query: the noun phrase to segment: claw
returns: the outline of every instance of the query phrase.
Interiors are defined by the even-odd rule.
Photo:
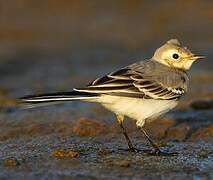
[[[133,152],[138,153],[141,151],[143,150],[141,150],[136,148],[132,148],[130,149],[129,147],[129,151]]]
[[[120,148],[118,149],[121,150],[131,152],[138,153],[142,151],[144,151],[139,149],[133,147],[133,148],[124,149]]]
[[[143,151],[148,155],[157,156],[176,156],[179,154],[176,152],[169,152],[158,150],[147,150]]]

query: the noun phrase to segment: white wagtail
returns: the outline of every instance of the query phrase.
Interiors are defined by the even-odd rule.
[[[115,113],[119,124],[128,143],[129,150],[136,151],[129,138],[123,123],[125,116],[135,120],[137,127],[142,130],[143,133],[153,147],[156,154],[162,153],[157,145],[153,142],[144,129],[144,124],[174,108],[178,103],[180,98],[187,92],[188,83],[189,79],[186,71],[189,70],[193,62],[198,59],[203,58],[203,56],[194,55],[190,50],[182,46],[177,39],[171,39],[155,51],[154,55],[151,59],[137,62],[97,79],[92,82],[85,87],[81,88],[76,88],[69,92],[28,96],[21,98],[22,102],[32,105],[32,107],[36,106],[42,103],[48,104],[66,101],[78,100],[92,102],[98,102],[108,109]]]

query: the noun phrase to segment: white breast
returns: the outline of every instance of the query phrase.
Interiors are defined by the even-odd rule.
[[[147,118],[153,118],[167,112],[176,106],[178,102],[174,100],[162,100],[146,99],[142,99],[123,97],[113,96],[107,95],[103,95],[99,100],[99,101],[103,106],[117,114],[127,116],[137,121],[136,124],[139,126],[143,126]]]

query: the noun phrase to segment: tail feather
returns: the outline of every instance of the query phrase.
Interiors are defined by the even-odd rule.
[[[76,100],[89,101],[93,99],[97,99],[98,97],[98,95],[94,93],[89,93],[74,91],[70,92],[65,92],[55,93],[45,94],[33,95],[27,96],[20,98],[20,100],[24,108],[32,108],[36,107],[49,105],[54,104],[62,103],[65,101],[71,101]]]

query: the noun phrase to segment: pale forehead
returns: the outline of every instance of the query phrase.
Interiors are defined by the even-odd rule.
[[[190,50],[185,47],[176,46],[174,45],[166,44],[164,51],[167,53],[176,53],[189,55],[192,54]]]

